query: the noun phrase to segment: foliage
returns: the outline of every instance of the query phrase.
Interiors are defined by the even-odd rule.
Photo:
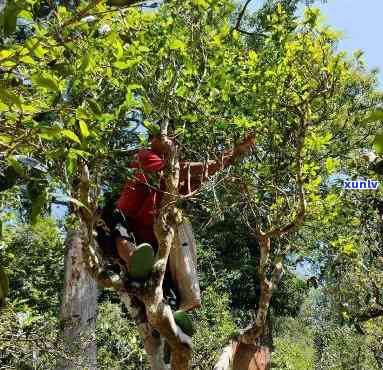
[[[101,369],[147,369],[147,364],[146,357],[143,352],[141,340],[133,323],[126,314],[121,310],[120,305],[109,301],[105,301],[100,305],[97,326],[98,363]],[[235,330],[234,322],[229,309],[229,303],[227,295],[221,293],[219,289],[215,286],[208,286],[203,293],[203,308],[199,310],[192,316],[196,326],[196,333],[193,339],[194,348],[193,369],[206,369],[213,366],[220,351]]]
[[[379,321],[369,321],[364,327],[366,335],[362,337],[350,329],[376,298],[372,281],[381,289],[381,231],[376,226],[377,212],[373,205],[382,198],[382,189],[374,194],[345,193],[341,188],[341,180],[379,174],[377,162],[368,167],[359,154],[362,149],[374,149],[381,156],[382,143],[380,131],[383,95],[376,91],[376,78],[368,73],[360,56],[349,57],[335,50],[339,34],[320,24],[319,10],[310,7],[301,20],[293,15],[298,1],[269,1],[244,25],[255,29],[254,35],[245,35],[231,28],[236,5],[226,0],[190,0],[163,3],[156,11],[141,11],[130,2],[121,7],[119,3],[94,2],[92,6],[56,3],[53,10],[44,2],[8,1],[0,20],[1,43],[0,58],[0,150],[3,154],[0,170],[3,209],[20,207],[34,222],[55,196],[54,192],[65,193],[64,202],[71,203],[71,211],[82,208],[78,186],[84,163],[90,170],[90,201],[86,208],[93,215],[100,204],[107,202],[106,191],[116,194],[129,174],[127,168],[133,149],[147,144],[144,133],[165,120],[169,122],[171,135],[178,144],[180,159],[205,161],[228,149],[246,132],[256,136],[257,147],[245,160],[212,178],[208,185],[186,205],[199,229],[201,273],[205,307],[196,314],[198,329],[194,361],[197,368],[209,368],[234,329],[234,321],[240,324],[251,318],[259,298],[259,246],[254,237],[254,226],[267,230],[289,224],[299,213],[300,195],[304,192],[305,222],[297,233],[289,237],[273,238],[267,274],[278,261],[290,268],[297,260],[317,267],[317,278],[325,287],[326,296],[318,298],[319,315],[309,320],[313,328],[304,330],[302,322],[287,318],[285,326],[277,324],[275,365],[281,368],[314,368],[312,337],[324,339],[319,361],[321,367],[347,368],[357,360],[361,367],[375,369],[371,353],[379,348]],[[14,318],[21,312],[36,335],[45,335],[37,328],[44,314],[50,315],[46,322],[53,328],[58,310],[58,292],[61,285],[63,249],[59,233],[51,221],[42,220],[34,226],[6,227],[2,243],[2,258],[11,279],[10,308],[2,317],[6,333],[16,333],[22,323]],[[115,303],[103,302],[98,323],[99,361],[106,368],[145,368],[146,363],[134,328]],[[301,280],[287,273],[272,302],[273,315],[295,316],[308,289]],[[23,170],[19,155],[32,158],[50,171]],[[318,328],[330,314],[333,323],[323,335]],[[21,346],[16,358],[21,362],[31,348]],[[47,342],[54,343],[55,328]],[[2,216],[2,221],[9,221],[9,216]]]
[[[375,360],[374,356],[369,347],[367,338],[355,333],[351,328],[345,327],[331,327],[327,332],[322,332],[320,337],[323,347],[321,355],[318,364],[319,368],[333,370],[349,370],[357,368],[372,370],[376,370],[380,368]]]
[[[40,219],[38,223],[34,226],[22,225],[15,227],[8,226],[8,233],[5,233],[4,242],[4,247],[1,252],[2,262],[7,269],[10,281],[10,300],[14,302],[20,301],[27,305],[29,308],[45,314],[52,310],[51,314],[57,315],[59,308],[60,292],[62,288],[63,274],[63,253],[64,249],[62,237],[54,221],[50,219]]]
[[[97,337],[98,357],[98,365],[100,369],[126,369],[131,370],[135,369],[139,370],[148,369],[146,358],[144,354],[142,343],[134,324],[121,310],[120,305],[106,301],[99,305],[99,310],[97,320],[97,329],[96,333]]]
[[[49,368],[63,350],[58,337],[58,329],[59,293],[62,287],[63,253],[62,239],[54,221],[50,219],[40,219],[36,226],[5,224],[1,252],[1,264],[5,267],[10,279],[10,292],[7,305],[0,313],[0,343],[1,363],[17,369],[28,369],[36,367]]]
[[[275,351],[273,355],[271,368],[281,370],[315,370],[315,355],[314,338],[312,329],[299,319],[285,318],[282,320],[276,320],[274,325],[275,335],[274,341]]]
[[[212,368],[220,352],[236,329],[232,315],[229,306],[229,299],[226,293],[222,292],[222,287],[216,285],[212,285],[203,290],[202,308],[193,315],[196,323],[196,333],[193,339],[194,349],[193,364],[193,368],[200,370]]]
[[[51,314],[52,310],[45,313],[41,313],[30,307],[26,303],[21,300],[16,300],[8,303],[7,307],[1,311],[0,320],[0,363],[8,369],[26,370],[38,368],[51,369],[58,357],[64,354],[63,349],[58,337],[58,326],[57,319]]]

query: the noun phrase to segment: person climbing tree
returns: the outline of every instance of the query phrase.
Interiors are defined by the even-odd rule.
[[[136,156],[136,160],[130,164],[130,168],[135,169],[133,179],[129,179],[126,183],[117,202],[113,216],[115,219],[112,233],[115,242],[116,252],[126,265],[128,272],[132,270],[134,256],[137,252],[137,246],[151,244],[155,253],[158,248],[157,242],[154,232],[154,223],[163,192],[163,182],[162,171],[165,167],[164,152],[159,134],[152,134],[148,137],[152,148],[139,150]],[[178,226],[178,233],[176,240],[179,248],[173,248],[169,258],[164,284],[165,296],[169,297],[171,290],[175,292],[179,309],[183,311],[187,311],[200,307],[200,292],[196,268],[196,246],[191,227],[186,222]],[[229,166],[237,158],[249,150],[255,141],[253,136],[248,136],[232,150],[224,152],[218,159],[209,161],[205,163],[199,162],[180,162],[179,195],[186,195],[199,189],[202,183],[219,170]],[[147,270],[142,275],[149,274],[151,270]],[[145,270],[147,266],[137,266]]]

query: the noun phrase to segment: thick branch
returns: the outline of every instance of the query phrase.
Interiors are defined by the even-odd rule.
[[[245,13],[246,10],[251,1],[252,0],[247,0],[241,11],[238,16],[235,27],[235,30],[239,31],[240,29],[241,22]]]
[[[223,349],[221,354],[213,369],[214,370],[227,370],[231,369],[233,362],[237,345],[235,342],[231,342],[230,344]]]
[[[257,344],[264,330],[269,306],[272,294],[273,285],[273,281],[271,281],[267,278],[266,274],[269,262],[270,250],[270,239],[265,233],[261,233],[258,238],[261,253],[258,271],[261,286],[261,290],[257,314],[255,321],[240,333],[237,341],[248,344]]]
[[[174,243],[175,234],[177,225],[180,221],[179,212],[175,206],[174,201],[178,195],[179,175],[179,164],[176,145],[167,137],[169,120],[164,120],[161,125],[161,136],[162,142],[165,152],[166,167],[164,172],[165,188],[160,206],[159,214],[155,221],[154,230],[158,243],[158,250],[153,274],[148,285],[148,289],[139,296],[140,300],[145,304],[148,321],[152,327],[156,329],[167,342],[171,348],[172,370],[188,370],[190,364],[192,340],[176,324],[170,307],[163,302],[163,294],[162,285],[169,256],[172,247]]]
[[[374,305],[376,306],[370,308],[364,312],[361,313],[357,315],[357,319],[362,322],[365,321],[366,321],[383,316],[383,306],[378,305]]]
[[[261,290],[257,312],[256,320],[238,335],[238,341],[243,343],[257,345],[263,334],[265,329],[269,306],[274,288],[276,287],[280,280],[284,271],[282,263],[277,263],[274,268],[271,279],[268,279],[266,273],[268,265],[270,250],[270,239],[267,235],[263,235],[263,237],[259,240],[261,252],[261,256],[259,270],[261,285]]]
[[[147,352],[152,370],[167,370],[163,357],[163,340],[161,340],[160,335],[153,330],[152,326],[148,322],[145,310],[145,306],[138,299],[134,297],[130,297],[127,293],[120,292],[120,296],[121,300],[127,308],[131,317],[136,324],[139,332],[143,340],[145,351]]]

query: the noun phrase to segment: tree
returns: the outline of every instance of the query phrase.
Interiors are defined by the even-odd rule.
[[[11,37],[2,54],[1,64],[7,87],[1,90],[2,117],[1,147],[11,166],[15,153],[34,156],[49,168],[49,176],[67,196],[64,200],[72,204],[77,245],[90,275],[101,284],[114,288],[129,309],[142,337],[153,369],[165,369],[162,351],[165,340],[171,348],[171,369],[189,369],[191,359],[191,339],[176,326],[170,307],[163,300],[162,283],[177,224],[181,221],[180,209],[185,202],[200,195],[197,188],[184,197],[178,193],[180,160],[209,161],[247,132],[256,136],[257,150],[232,172],[222,173],[224,187],[214,196],[221,208],[230,212],[233,204],[241,204],[240,222],[247,227],[247,236],[259,250],[257,278],[260,283],[260,298],[256,305],[256,320],[234,338],[241,347],[250,347],[250,354],[260,356],[267,367],[270,348],[267,344],[258,351],[258,345],[267,339],[267,319],[273,291],[281,279],[286,257],[298,252],[291,234],[302,225],[329,215],[327,206],[334,198],[320,190],[324,181],[330,177],[342,155],[360,143],[360,136],[351,136],[351,131],[368,132],[367,123],[356,126],[356,122],[365,116],[364,101],[372,109],[380,102],[371,98],[372,83],[354,63],[334,51],[335,33],[317,24],[318,11],[310,9],[302,21],[295,21],[279,4],[275,13],[269,16],[263,42],[254,49],[228,21],[235,7],[227,1],[167,2],[155,12],[141,12],[129,3],[125,7],[110,9],[102,2],[78,8],[59,6],[44,28],[38,20],[29,35],[20,42]],[[93,228],[99,217],[98,207],[102,202],[105,190],[112,187],[110,175],[126,164],[127,156],[120,163],[121,153],[145,142],[135,131],[140,123],[152,130],[158,121],[167,165],[164,172],[165,190],[155,228],[159,248],[153,273],[146,285],[138,287],[123,276],[112,274],[113,278],[105,278],[107,263],[94,243]],[[40,189],[33,203],[42,204],[44,190]],[[229,367],[226,359],[217,368]]]
[[[278,285],[283,267],[283,260],[298,249],[285,238],[292,232],[305,222],[309,224],[312,218],[328,217],[327,209],[321,209],[329,199],[320,190],[326,176],[334,170],[334,160],[340,153],[349,151],[351,146],[345,147],[344,142],[350,143],[350,130],[359,123],[358,115],[363,113],[365,107],[356,105],[354,101],[355,87],[359,85],[358,93],[368,97],[368,77],[363,81],[362,75],[356,76],[357,70],[333,50],[330,43],[336,36],[327,29],[317,29],[317,11],[309,9],[300,30],[290,31],[288,26],[281,26],[286,21],[292,23],[280,7],[272,19],[274,34],[264,52],[269,57],[264,59],[257,52],[257,67],[255,72],[264,77],[264,85],[257,83],[253,88],[268,115],[268,127],[262,129],[273,134],[265,137],[265,141],[257,142],[261,153],[256,159],[259,163],[249,163],[247,177],[239,183],[239,188],[246,197],[240,198],[241,212],[252,236],[257,239],[260,250],[258,273],[261,284],[256,320],[235,338],[235,342],[253,345],[253,351],[257,352],[263,341],[262,337],[267,331],[267,314],[273,290]],[[236,358],[233,354],[234,345],[230,345],[224,352],[215,369],[228,368],[233,360],[236,368]],[[359,130],[366,130],[366,125],[359,126]],[[268,61],[263,70],[261,62]],[[282,57],[283,63],[274,61]],[[263,362],[261,369],[268,360],[258,360]],[[275,85],[270,81],[281,81]],[[348,118],[341,118],[345,112]],[[253,361],[249,355],[247,362]]]

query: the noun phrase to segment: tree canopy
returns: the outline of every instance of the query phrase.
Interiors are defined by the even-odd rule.
[[[274,367],[282,369],[351,369],[356,362],[365,369],[378,369],[383,363],[381,320],[383,313],[382,186],[374,190],[344,190],[343,181],[380,180],[383,173],[382,92],[378,89],[376,75],[368,70],[359,52],[351,56],[337,49],[340,34],[320,22],[320,10],[309,6],[301,17],[296,15],[298,1],[267,1],[254,13],[245,5],[226,0],[190,0],[158,3],[116,0],[88,2],[7,0],[0,8],[0,227],[0,301],[4,335],[17,342],[16,331],[39,336],[50,330],[45,346],[37,350],[29,345],[17,348],[0,343],[5,354],[0,361],[17,368],[39,361],[41,368],[52,368],[49,362],[66,352],[65,341],[60,343],[59,300],[57,293],[63,286],[64,238],[76,229],[81,237],[85,268],[100,285],[108,264],[94,240],[94,230],[102,207],[111,205],[132,173],[129,165],[138,148],[149,147],[148,133],[159,134],[165,148],[164,195],[154,229],[160,246],[153,275],[145,287],[138,289],[130,281],[112,281],[99,297],[100,312],[97,321],[98,364],[110,368],[144,368],[143,349],[136,339],[143,335],[132,312],[121,311],[120,302],[136,309],[170,346],[173,369],[224,369],[227,344],[266,346],[275,352]],[[191,355],[191,338],[177,328],[168,305],[162,302],[162,283],[181,209],[189,215],[198,241],[199,270],[204,296],[202,309],[193,315],[198,324]],[[219,161],[226,152],[242,154],[232,165],[209,177],[201,188],[178,194],[180,163]],[[66,207],[58,227],[48,218],[54,204]],[[245,137],[256,142],[247,153],[232,152]],[[357,342],[360,352],[347,350],[347,344]],[[236,369],[240,360],[233,353],[230,361]],[[49,328],[37,328],[44,316]],[[158,369],[166,369],[161,359]]]

